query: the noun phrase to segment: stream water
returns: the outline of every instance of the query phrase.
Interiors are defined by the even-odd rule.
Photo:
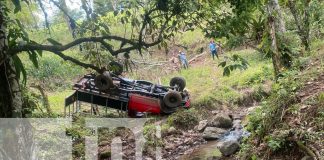
[[[251,134],[249,132],[245,131],[244,131],[242,126],[239,127],[235,128],[234,128],[229,131],[223,135],[223,137],[218,140],[214,141],[208,141],[207,144],[204,144],[193,150],[190,154],[184,155],[180,157],[180,160],[205,160],[210,157],[221,157],[222,155],[218,148],[218,146],[219,142],[223,141],[234,140],[239,141],[243,138],[241,137],[247,137]]]
[[[204,145],[199,146],[199,148],[193,150],[190,154],[184,155],[180,157],[180,160],[205,160],[210,157],[221,157],[221,153],[217,147],[217,145],[219,141],[210,141],[206,144],[202,144]]]

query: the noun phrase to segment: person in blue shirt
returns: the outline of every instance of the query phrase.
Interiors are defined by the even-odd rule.
[[[186,70],[189,66],[185,53],[181,51],[180,50],[178,56],[181,62],[182,65]]]
[[[209,44],[209,46],[213,60],[214,60],[215,55],[216,56],[218,60],[219,58],[217,53],[217,49],[216,44],[212,38]]]

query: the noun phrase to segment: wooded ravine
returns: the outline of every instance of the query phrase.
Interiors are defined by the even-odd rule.
[[[87,159],[163,159],[172,160],[217,159],[270,160],[274,159],[293,160],[324,160],[324,2],[319,0],[125,0],[0,0],[0,159],[10,160],[37,159]],[[89,150],[89,137],[94,137],[95,147]],[[135,124],[135,128],[120,127],[123,124]],[[99,128],[90,128],[91,124],[97,124]],[[145,138],[145,143],[141,143],[139,138]],[[110,124],[116,128],[108,128]]]

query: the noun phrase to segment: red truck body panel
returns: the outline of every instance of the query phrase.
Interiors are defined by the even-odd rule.
[[[160,100],[157,98],[150,97],[144,96],[137,94],[131,94],[130,97],[128,104],[128,110],[132,112],[149,112],[155,114],[160,114],[161,112],[160,104]]]

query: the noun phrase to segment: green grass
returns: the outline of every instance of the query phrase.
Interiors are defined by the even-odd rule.
[[[74,92],[71,90],[65,90],[63,91],[57,92],[53,92],[48,95],[49,102],[52,110],[54,113],[58,113],[60,114],[64,113],[64,101],[66,97],[71,95]]]
[[[204,41],[208,42],[208,40],[206,41],[204,37],[203,32],[200,30],[199,29],[192,31],[188,31],[183,34],[179,33],[178,33],[176,37],[178,37],[176,38],[180,40],[179,41],[178,43],[184,45],[191,45],[198,42],[202,42]],[[206,45],[207,47],[207,42]]]
[[[175,72],[161,78],[163,85],[168,85],[170,79],[175,76],[181,76],[185,78],[187,83],[187,88],[190,92],[193,104],[201,106],[216,106],[220,103],[232,103],[242,96],[237,89],[257,86],[261,84],[265,81],[272,78],[272,69],[270,60],[265,60],[257,53],[251,50],[243,50],[239,51],[226,53],[227,55],[232,54],[240,54],[248,60],[250,64],[249,68],[246,70],[232,72],[230,76],[226,77],[222,76],[223,68],[218,67],[218,63],[222,60],[212,61],[210,57],[206,56],[206,61],[202,64],[192,66],[187,70],[183,70],[180,72]],[[72,64],[66,62],[62,62],[63,67],[67,67],[67,71],[56,70],[54,73],[63,75],[63,82],[68,85],[60,89],[58,87],[48,94],[51,107],[55,113],[63,113],[64,99],[73,92],[69,88],[76,78],[72,78],[84,74],[86,70],[79,68],[74,68],[74,66],[67,66]],[[55,57],[55,55],[45,55],[51,57]],[[140,78],[145,80],[145,76]]]
[[[58,56],[52,53],[48,52],[44,52],[42,57],[38,58],[39,67],[37,69],[29,59],[27,54],[25,53],[20,54],[19,56],[21,59],[27,72],[27,79],[28,77],[27,84],[38,84],[42,85],[45,90],[50,91],[54,91],[64,90],[71,87],[71,86],[77,78],[88,72],[87,70],[70,62],[65,61]],[[77,57],[81,61],[83,61],[81,56],[75,51],[69,51],[64,54],[68,55],[72,57]]]
[[[273,71],[271,61],[263,58],[261,54],[251,50],[243,50],[239,51],[231,52],[226,53],[226,57],[232,54],[238,54],[245,58],[249,62],[250,66],[247,70],[237,70],[231,73],[229,77],[223,76],[223,68],[218,67],[218,62],[222,61],[225,55],[221,55],[221,60],[216,61],[212,61],[207,55],[205,63],[198,66],[191,67],[187,70],[183,70],[178,73],[174,73],[163,78],[162,80],[163,84],[167,85],[170,79],[175,76],[181,76],[185,78],[187,83],[187,88],[191,95],[194,104],[198,104],[199,106],[212,105],[217,102],[226,103],[232,103],[236,100],[242,96],[237,89],[244,88],[256,88],[266,81],[272,78]]]
[[[261,54],[256,52],[252,50],[243,50],[241,51],[237,51],[229,53],[229,55],[236,54],[240,55],[248,61],[249,65],[248,69],[242,71],[238,70],[231,72],[231,75],[227,77],[226,76],[221,78],[222,85],[223,84],[225,84],[230,86],[234,86],[238,88],[242,88],[249,87],[262,83],[265,81],[273,78],[273,72],[271,60],[263,58]],[[219,75],[217,76],[222,76],[222,73],[218,73]]]
[[[272,66],[270,60],[266,60],[258,53],[252,50],[242,50],[240,51],[226,52],[225,55],[221,55],[221,60],[212,61],[208,54],[205,58],[205,61],[200,64],[196,64],[187,70],[183,70],[180,72],[167,73],[163,67],[158,66],[148,69],[140,69],[135,73],[128,73],[129,78],[150,80],[151,81],[157,83],[160,76],[163,84],[168,85],[170,79],[175,76],[181,76],[185,78],[187,82],[187,88],[191,95],[194,104],[203,105],[207,106],[225,102],[226,103],[231,103],[242,96],[237,89],[253,87],[255,88],[267,80],[272,78]],[[59,57],[52,53],[44,52],[42,57],[39,58],[39,69],[36,69],[28,58],[28,54],[21,54],[20,56],[26,68],[29,77],[28,79],[28,83],[42,83],[48,93],[50,104],[54,112],[63,113],[64,99],[72,92],[70,89],[73,83],[82,75],[91,71],[63,60]],[[205,44],[205,40],[200,30],[195,30],[176,35],[177,43],[190,47],[187,51],[189,55],[194,53],[202,47],[206,48]],[[229,56],[233,54],[239,54],[250,63],[249,69],[242,71],[233,71],[230,76],[226,77],[223,76],[223,68],[218,67],[218,63],[222,61],[225,56]],[[83,61],[83,55],[82,55],[77,48],[64,52],[65,54]],[[159,54],[160,55],[146,57],[149,59],[165,60],[166,56]],[[53,32],[61,31],[65,24],[61,24],[53,26]],[[142,57],[133,54],[131,58],[141,59]],[[34,37],[36,38],[45,33],[35,33]],[[64,37],[56,37],[52,37],[58,40],[64,39]],[[63,43],[65,43],[71,39],[67,38]],[[114,28],[118,34],[119,32],[118,28]]]
[[[164,83],[162,84],[168,85],[170,78],[176,76],[181,76],[185,78],[186,80],[188,90],[191,92],[193,97],[200,97],[197,93],[201,94],[202,95],[207,93],[210,92],[213,86],[216,86],[216,78],[213,74],[213,70],[212,67],[208,66],[209,67],[203,66],[198,66],[194,68],[193,67],[187,70],[182,70],[180,74],[176,73],[169,76],[163,77],[162,82]]]

